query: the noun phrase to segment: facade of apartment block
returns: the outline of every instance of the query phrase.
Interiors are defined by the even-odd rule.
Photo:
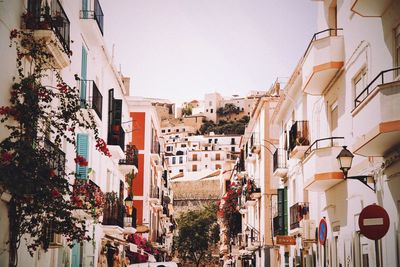
[[[72,249],[67,246],[62,236],[55,234],[49,250],[45,252],[39,248],[31,257],[22,242],[18,252],[20,266],[96,266],[100,251],[107,242],[112,243],[122,251],[124,250],[122,243],[113,243],[117,239],[123,239],[126,233],[134,231],[132,224],[126,223],[129,215],[124,213],[124,200],[127,195],[128,188],[125,182],[125,175],[136,170],[133,162],[127,161],[125,157],[126,146],[130,143],[131,137],[126,134],[130,125],[122,123],[130,118],[125,98],[130,89],[124,85],[123,80],[128,80],[118,73],[113,65],[105,47],[103,36],[104,25],[107,21],[103,14],[100,3],[96,0],[79,2],[59,1],[29,1],[9,1],[0,3],[0,23],[2,70],[0,74],[1,88],[0,106],[7,106],[12,82],[12,77],[16,75],[15,60],[17,55],[14,47],[9,47],[9,38],[11,29],[21,29],[32,30],[35,35],[41,36],[47,40],[49,52],[55,59],[53,66],[61,71],[61,75],[64,81],[79,90],[81,102],[89,104],[89,109],[84,111],[84,115],[90,113],[94,116],[100,136],[106,141],[112,156],[108,157],[100,154],[95,148],[96,144],[92,132],[80,128],[76,129],[77,137],[75,141],[81,156],[85,157],[88,163],[88,167],[78,167],[74,161],[76,156],[74,146],[63,139],[61,147],[53,148],[62,156],[64,169],[77,171],[77,178],[97,186],[104,194],[116,193],[117,199],[114,204],[121,207],[117,215],[107,212],[108,206],[104,206],[104,214],[96,224],[90,219],[86,219],[90,236],[94,237],[93,242],[76,243]],[[50,16],[57,16],[62,23],[55,23],[45,28],[38,24],[28,23],[22,19],[23,14],[30,13],[39,20],[45,7],[50,9]],[[2,252],[8,238],[7,201],[0,200],[0,222],[1,226],[0,245]],[[8,266],[8,255],[7,251],[0,254],[0,266]],[[50,86],[56,87],[55,73],[50,73],[45,82]],[[47,141],[50,146],[54,137],[50,134]],[[1,136],[5,137],[6,131],[2,126]],[[78,211],[75,216],[83,216]],[[69,56],[67,50],[73,51]],[[74,184],[72,177],[69,183]],[[73,76],[78,74],[79,80]],[[31,64],[28,60],[24,64]]]
[[[280,183],[273,228],[280,266],[397,266],[399,262],[399,230],[398,226],[399,204],[399,182],[397,178],[399,171],[399,127],[400,123],[399,102],[400,85],[398,81],[399,51],[400,3],[396,1],[386,1],[374,2],[359,0],[355,1],[318,1],[318,29],[281,94],[281,98],[273,115],[273,134],[279,141],[273,164],[273,175]],[[359,218],[366,206],[375,205],[385,209],[390,219],[387,233],[377,240],[370,239],[362,227],[367,220]],[[340,167],[337,158],[344,145],[355,156],[346,178]],[[372,218],[382,218],[377,214],[373,214]]]
[[[153,105],[152,101],[146,98],[136,97],[127,97],[130,117],[133,125],[132,136],[132,143],[138,151],[138,174],[134,179],[132,185],[133,189],[132,193],[133,201],[133,205],[136,210],[136,222],[138,232],[142,232],[144,237],[169,253],[171,252],[172,238],[171,226],[172,222],[172,201],[172,194],[168,180],[170,176],[167,170],[168,166],[164,163],[164,141],[161,137],[160,121],[157,112],[157,107]]]

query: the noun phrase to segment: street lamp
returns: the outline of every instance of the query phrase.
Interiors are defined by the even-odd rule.
[[[130,208],[132,208],[133,204],[133,200],[131,195],[128,195],[125,199],[124,201],[126,206]]]
[[[347,146],[343,146],[343,148],[336,158],[337,158],[340,168],[342,171],[345,177],[345,179],[352,179],[357,180],[361,182],[369,188],[375,192],[376,192],[375,181],[372,176],[366,176],[368,175],[362,176],[348,176],[348,172],[351,168],[352,162],[354,156],[347,148]],[[373,183],[373,187],[371,187],[368,183],[368,181],[372,178]]]

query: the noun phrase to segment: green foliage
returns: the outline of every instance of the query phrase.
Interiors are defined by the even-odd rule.
[[[182,116],[191,116],[192,114],[192,108],[190,105],[182,109]]]
[[[184,261],[188,260],[193,262],[198,266],[203,261],[207,260],[207,255],[211,255],[211,250],[212,246],[216,245],[219,240],[219,227],[217,223],[217,205],[212,204],[204,207],[200,210],[195,210],[184,213],[177,219],[178,231],[178,236],[175,237],[174,242],[174,248],[178,253],[179,257]]]
[[[200,134],[204,135],[205,134],[210,134],[208,133],[213,132],[216,134],[232,134],[239,135],[244,134],[245,128],[249,120],[249,116],[243,116],[240,120],[236,121],[232,121],[220,120],[217,125],[212,121],[204,121],[202,125],[199,130]]]
[[[240,108],[231,103],[226,104],[224,105],[226,106],[218,108],[217,113],[220,116],[226,116],[232,114],[239,114],[240,112]]]

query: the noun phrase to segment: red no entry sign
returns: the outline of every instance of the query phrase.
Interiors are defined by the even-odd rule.
[[[389,216],[385,209],[380,206],[374,204],[366,207],[361,211],[359,218],[359,224],[360,232],[366,237],[373,240],[377,240],[382,238],[388,231],[390,223]]]

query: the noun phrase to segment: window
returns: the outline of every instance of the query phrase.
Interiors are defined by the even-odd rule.
[[[399,24],[396,29],[395,32],[395,50],[396,48],[395,55],[395,67],[400,67],[400,24]],[[396,76],[400,75],[400,70],[397,70],[396,72]]]
[[[160,131],[163,133],[165,133],[165,129],[164,129]]]
[[[221,169],[221,165],[220,164],[216,164],[215,167],[216,170]]]
[[[177,129],[176,128],[176,132],[179,132],[181,130]]]
[[[179,158],[179,164],[182,164],[183,162],[183,157],[181,155]]]
[[[172,164],[176,164],[176,158],[174,157],[172,157]]]
[[[181,144],[181,148],[185,148],[186,146],[186,144]]]
[[[168,129],[168,132],[172,131],[170,130],[172,129]]]
[[[172,146],[167,146],[167,151],[172,151]]]
[[[216,158],[214,159],[219,160],[220,160],[220,154],[218,153],[216,153]]]
[[[208,158],[208,154],[205,154],[205,158]]]
[[[213,113],[213,109],[210,109],[210,113]]]
[[[217,144],[218,140],[219,139],[214,139],[214,143]]]
[[[185,132],[185,128],[183,128],[182,131]]]
[[[231,148],[231,152],[235,152],[235,147],[233,145]]]
[[[355,97],[357,100],[357,101],[361,101],[367,96],[365,91],[362,96],[360,96],[367,84],[367,72],[365,68],[361,70],[359,74],[357,74],[353,80],[354,87],[354,91]]]
[[[183,169],[180,169],[179,172],[182,173],[183,173]]]
[[[209,101],[209,106],[212,106],[212,101]]]
[[[192,156],[192,160],[195,161],[197,161],[197,154],[193,154]]]
[[[197,171],[197,165],[192,165],[192,171]]]
[[[209,139],[208,142],[210,145],[212,143],[212,139]]]
[[[208,112],[208,109],[206,109],[206,112]]]

